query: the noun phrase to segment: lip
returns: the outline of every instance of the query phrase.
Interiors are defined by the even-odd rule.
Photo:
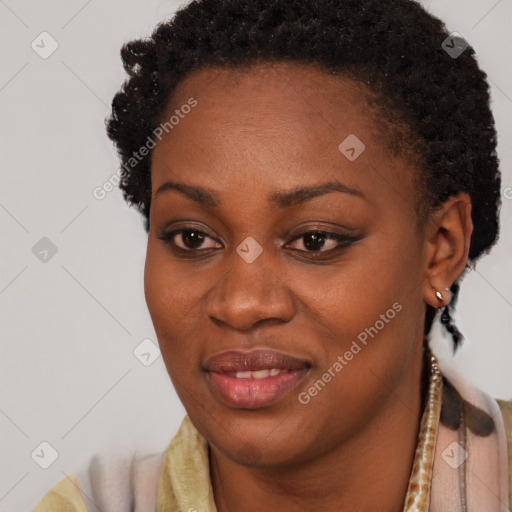
[[[209,386],[215,396],[226,405],[234,408],[257,409],[270,406],[278,401],[296,387],[309,371],[312,365],[308,361],[296,358],[280,352],[263,349],[259,349],[248,352],[234,350],[221,353],[210,358],[204,366],[207,373]],[[235,375],[239,372],[259,372],[260,379],[245,375],[241,378]],[[265,375],[265,371],[279,370],[278,375]]]

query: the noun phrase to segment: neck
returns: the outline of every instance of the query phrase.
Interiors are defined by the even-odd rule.
[[[398,512],[402,511],[417,444],[420,421],[425,401],[427,374],[422,363],[426,358],[418,357],[409,377],[392,393],[387,402],[365,427],[354,436],[321,455],[304,463],[265,467],[247,467],[239,465],[212,447],[210,453],[212,484],[218,512],[238,511],[259,512],[266,509],[277,510],[282,507],[291,512],[327,511]]]

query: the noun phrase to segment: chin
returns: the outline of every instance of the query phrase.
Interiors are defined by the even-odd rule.
[[[281,410],[279,414],[269,414],[271,410],[236,410],[220,411],[216,407],[214,415],[215,420],[203,410],[196,412],[190,411],[189,416],[203,436],[217,450],[233,461],[245,466],[261,467],[283,465],[297,463],[307,458],[308,446],[314,444],[315,434],[313,428],[305,425],[304,419],[295,412]],[[306,438],[305,434],[311,437],[310,443]],[[206,410],[213,410],[206,407]]]

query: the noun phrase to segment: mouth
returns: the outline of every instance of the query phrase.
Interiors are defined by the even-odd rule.
[[[312,366],[308,361],[299,359],[280,352],[265,350],[254,350],[250,352],[232,351],[224,352],[209,359],[205,365],[210,388],[214,395],[223,403],[233,408],[256,409],[267,407],[277,402],[299,385]]]

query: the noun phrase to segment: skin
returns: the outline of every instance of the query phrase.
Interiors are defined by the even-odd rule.
[[[463,193],[451,198],[424,223],[417,222],[414,166],[390,152],[382,130],[367,105],[365,86],[306,66],[288,63],[260,64],[244,70],[212,69],[197,70],[182,81],[171,98],[163,120],[192,97],[199,103],[154,147],[152,159],[152,201],[145,273],[145,295],[167,370],[191,420],[209,443],[211,479],[218,511],[315,510],[402,511],[415,448],[422,409],[422,349],[425,302],[437,307],[444,305],[434,294],[450,286],[464,269],[472,227],[470,198]],[[271,406],[254,410],[229,408],[211,393],[203,366],[208,358],[227,350],[247,350],[257,348],[277,350],[312,363],[312,368],[296,389]],[[403,309],[306,405],[299,403],[298,394],[308,390],[350,347],[358,334],[374,324],[397,302]],[[269,205],[269,194],[336,180],[361,192],[363,196],[333,191],[284,208]],[[207,233],[200,256],[177,254],[161,234],[187,225]],[[293,239],[313,227],[327,232],[356,234],[360,240],[340,250],[328,252],[337,242],[327,240],[319,256],[307,251],[304,238]],[[195,201],[173,188],[156,193],[168,180],[206,188],[217,194],[218,206]],[[350,134],[355,134],[367,147],[355,161],[349,161],[337,147]],[[247,263],[235,250],[248,235],[254,238],[264,251],[253,263]],[[188,247],[180,234],[173,239],[180,247]]]

